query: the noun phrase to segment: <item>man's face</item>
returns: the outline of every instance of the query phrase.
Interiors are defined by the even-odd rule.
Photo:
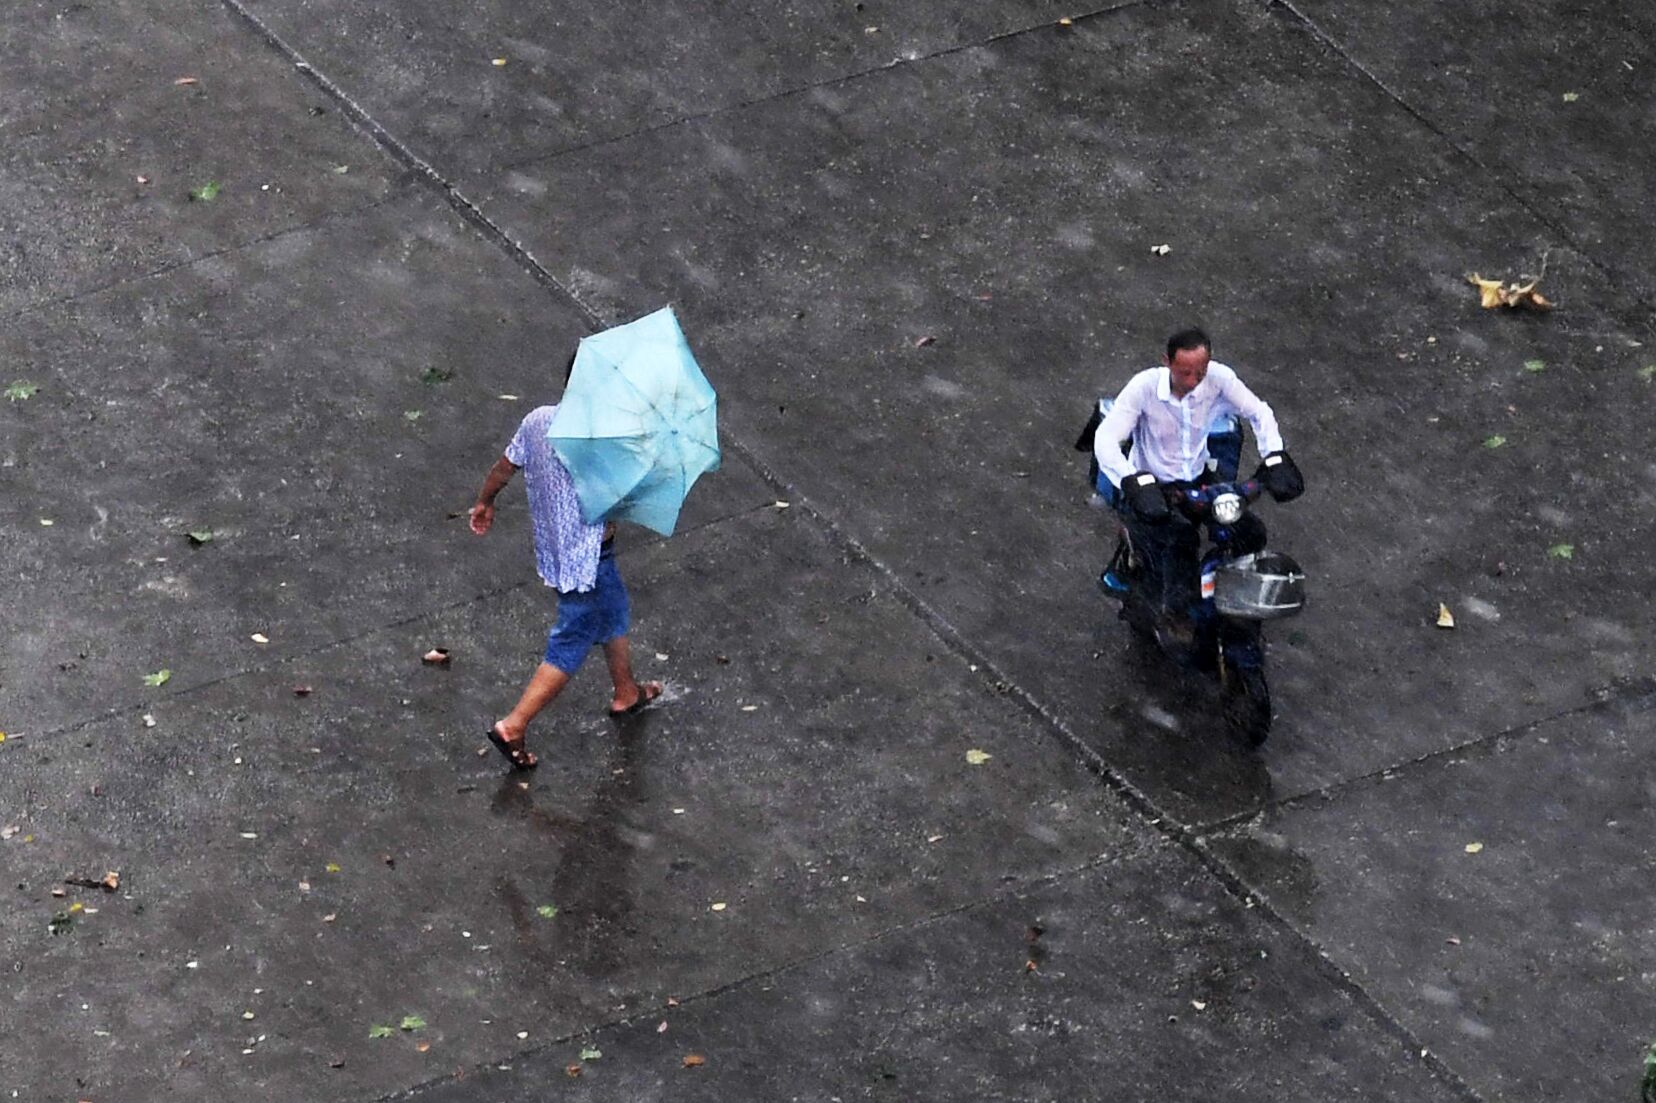
[[[1166,360],[1170,373],[1170,381],[1171,389],[1176,396],[1182,397],[1196,388],[1205,377],[1210,359],[1209,349],[1202,347],[1196,349],[1178,350],[1172,358]]]

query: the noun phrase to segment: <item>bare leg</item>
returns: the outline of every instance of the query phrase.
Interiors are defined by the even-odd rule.
[[[510,743],[523,739],[529,724],[539,712],[554,700],[569,682],[569,675],[553,665],[543,662],[537,668],[523,692],[517,704],[507,717],[497,722],[494,729]]]
[[[630,653],[630,643],[627,637],[622,636],[602,644],[615,693],[609,706],[612,713],[623,712],[643,701],[652,700],[662,692],[662,686],[658,682],[637,683],[632,669]]]

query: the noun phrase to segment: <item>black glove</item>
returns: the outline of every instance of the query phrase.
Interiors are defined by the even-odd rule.
[[[1253,477],[1262,483],[1267,491],[1277,502],[1288,502],[1300,496],[1305,491],[1305,483],[1301,472],[1286,451],[1278,451],[1265,456]]]
[[[1171,512],[1161,487],[1153,476],[1145,472],[1136,472],[1122,479],[1120,486],[1122,492],[1133,511],[1142,521],[1152,524],[1166,523],[1170,518]]]

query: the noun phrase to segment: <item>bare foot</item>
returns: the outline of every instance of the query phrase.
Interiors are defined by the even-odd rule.
[[[624,696],[618,693],[611,701],[609,713],[613,718],[642,711],[663,694],[663,686],[660,682],[653,682],[635,683],[631,693]]]

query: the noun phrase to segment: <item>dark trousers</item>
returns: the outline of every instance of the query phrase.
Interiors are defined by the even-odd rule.
[[[1199,603],[1199,573],[1202,527],[1177,510],[1163,523],[1144,522],[1131,507],[1124,504],[1120,511],[1142,571],[1143,595],[1153,605],[1159,597],[1160,607],[1181,616],[1195,616]],[[1249,512],[1234,526],[1230,544],[1240,554],[1264,549],[1266,542],[1265,525]]]

